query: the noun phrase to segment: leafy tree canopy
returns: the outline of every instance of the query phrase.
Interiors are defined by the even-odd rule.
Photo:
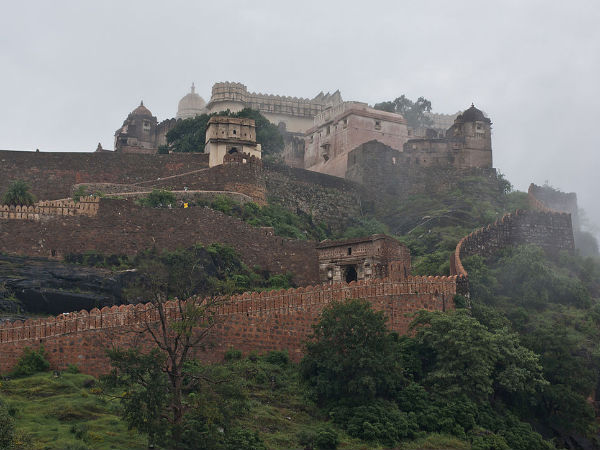
[[[245,118],[249,118],[255,120],[256,130],[256,137],[257,143],[261,144],[263,157],[277,158],[283,150],[284,144],[282,135],[277,126],[273,124],[258,111],[249,108],[245,108],[237,113],[233,113],[228,110],[219,113],[205,114],[179,121],[166,135],[168,147],[174,152],[204,152],[206,136],[206,131],[210,118],[215,115]]]
[[[403,95],[391,101],[387,101],[375,104],[373,108],[380,110],[400,114],[404,117],[409,127],[413,128],[426,127],[432,125],[432,120],[424,114],[431,111],[431,102],[423,97],[419,97],[415,103],[404,95]]]
[[[2,198],[2,203],[7,205],[22,206],[29,206],[34,204],[36,200],[35,196],[30,192],[30,188],[29,184],[22,180],[14,180],[9,186],[7,190],[4,194]]]

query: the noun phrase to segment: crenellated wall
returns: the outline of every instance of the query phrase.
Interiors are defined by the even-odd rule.
[[[456,247],[455,251],[451,256],[451,273],[467,280],[468,274],[462,263],[462,259],[468,256],[475,255],[488,256],[505,247],[514,245],[531,244],[537,245],[552,254],[556,253],[562,250],[572,251],[574,247],[573,231],[570,214],[544,210],[540,211],[528,210],[519,210],[514,213],[507,214],[492,224],[474,231],[460,240]],[[464,293],[468,293],[468,283],[466,283]]]
[[[89,217],[93,217],[97,214],[99,206],[99,197],[82,197],[79,202],[69,201],[41,201],[29,206],[0,205],[0,219],[27,220],[40,220],[46,216],[71,216],[84,215]]]
[[[453,297],[456,293],[457,277],[410,277],[400,282],[382,279],[346,284],[318,285],[286,290],[248,293],[218,300],[214,309],[218,320],[210,339],[214,346],[200,357],[207,361],[217,361],[231,347],[245,351],[287,350],[296,362],[301,357],[304,343],[323,308],[332,301],[353,298],[369,299],[375,309],[385,312],[390,329],[401,334],[407,333],[414,313],[421,309],[439,311],[454,309]],[[93,374],[105,373],[110,368],[104,351],[112,346],[122,346],[148,343],[148,338],[135,333],[145,323],[157,322],[156,311],[148,304],[138,304],[68,313],[56,317],[9,323],[0,326],[0,373],[5,373],[13,367],[25,348],[43,344],[48,353],[52,368],[63,369],[69,364],[77,364],[83,372]],[[166,307],[170,319],[177,319],[176,302],[169,302]]]

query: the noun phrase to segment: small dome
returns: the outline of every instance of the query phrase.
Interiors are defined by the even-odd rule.
[[[472,104],[469,108],[462,113],[458,118],[464,122],[473,122],[477,121],[490,122],[490,119],[485,117],[482,111],[478,109]]]
[[[176,116],[177,119],[184,119],[194,117],[198,115],[203,114],[205,111],[206,104],[203,98],[196,93],[194,83],[191,87],[191,92],[186,95],[179,101],[178,106],[178,110]]]
[[[140,106],[139,106],[135,109],[132,111],[131,115],[138,116],[145,116],[152,117],[152,115],[151,111],[144,106],[143,101],[141,101]]]

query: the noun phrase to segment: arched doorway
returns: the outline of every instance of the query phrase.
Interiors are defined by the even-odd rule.
[[[351,266],[346,266],[345,275],[345,279],[346,283],[349,283],[353,281],[357,281],[357,274],[356,267],[353,265],[349,265]]]

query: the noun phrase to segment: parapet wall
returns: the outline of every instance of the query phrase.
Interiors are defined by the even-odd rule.
[[[218,361],[229,348],[234,347],[243,351],[287,350],[296,362],[301,356],[304,343],[312,332],[311,325],[317,320],[322,309],[332,301],[354,298],[368,299],[375,309],[385,311],[390,329],[402,334],[408,333],[413,313],[421,309],[440,311],[454,309],[453,297],[456,293],[457,277],[410,277],[400,282],[382,279],[340,284],[307,286],[303,288],[257,293],[246,293],[217,301],[214,311],[219,319],[211,337],[214,347],[209,351],[198,356],[208,361]],[[0,326],[0,373],[4,373],[12,368],[26,346],[44,345],[53,368],[63,369],[69,364],[77,364],[83,372],[94,374],[105,373],[110,369],[104,352],[108,347],[148,343],[148,337],[135,342],[136,332],[144,323],[157,321],[156,312],[150,304],[138,304],[69,313],[50,318],[10,323]],[[166,306],[168,317],[175,320],[177,316],[176,302],[169,302]]]
[[[187,248],[197,243],[206,245],[217,242],[229,245],[236,249],[245,263],[251,267],[256,265],[273,273],[291,272],[298,286],[319,282],[315,242],[282,238],[262,229],[253,227],[238,219],[207,208],[200,207],[186,208],[143,208],[130,201],[104,198],[100,200],[97,214],[93,217],[83,215],[54,217],[47,220],[10,220],[0,219],[0,252],[23,256],[61,258],[69,254],[80,254],[91,251],[109,255],[134,255],[141,251],[155,247],[160,250],[174,250],[178,248]]]
[[[301,117],[311,118],[324,109],[328,102],[332,101],[341,101],[341,96],[339,100],[333,95],[320,95],[313,99],[284,96],[249,92],[244,84],[233,82],[218,82],[213,85],[211,97],[208,105],[209,109],[213,103],[222,102],[240,102],[251,108],[262,112],[271,113],[277,113]]]
[[[550,253],[556,253],[562,250],[572,251],[574,247],[573,231],[570,214],[544,210],[542,211],[519,210],[514,213],[507,214],[492,224],[474,231],[460,240],[456,247],[455,251],[451,256],[451,274],[467,279],[468,273],[464,268],[461,260],[468,256],[475,255],[488,256],[499,250],[508,246],[526,244],[534,244],[539,246]]]
[[[0,219],[23,220],[40,220],[46,216],[71,216],[84,215],[89,217],[93,217],[97,214],[99,206],[99,197],[82,197],[78,203],[71,201],[42,201],[30,206],[0,205]]]
[[[111,152],[81,153],[71,153],[8,151],[0,151],[0,193],[5,192],[11,182],[20,179],[30,184],[33,193],[41,200],[54,200],[70,197],[72,186],[83,183],[111,183],[132,184],[149,180],[155,180],[208,167],[208,154],[173,154],[163,155],[127,154]]]

